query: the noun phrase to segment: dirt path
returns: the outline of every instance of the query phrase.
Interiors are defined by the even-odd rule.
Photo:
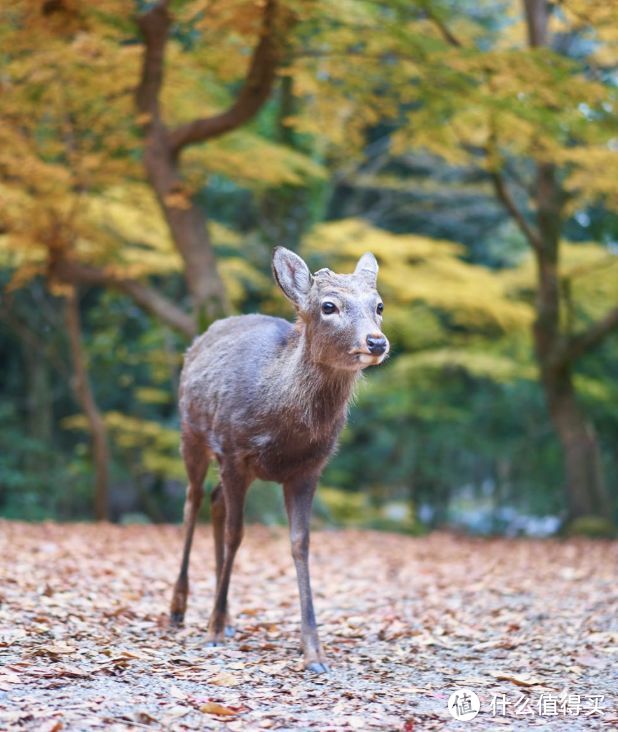
[[[314,533],[312,543],[314,583],[322,640],[333,669],[328,677],[314,677],[303,671],[298,656],[298,607],[295,579],[285,531],[250,527],[238,557],[231,598],[238,632],[223,650],[204,647],[205,627],[212,599],[213,563],[209,527],[200,527],[194,552],[192,592],[184,630],[174,631],[167,627],[166,610],[180,549],[179,527],[119,527],[84,525],[30,525],[0,521],[0,730],[203,730],[337,730],[524,729],[573,730],[618,728],[618,542],[477,540],[438,535],[418,539],[370,532],[340,531]],[[450,695],[465,688],[477,693],[481,712],[471,721],[454,721],[447,707]],[[472,699],[459,693],[456,700],[463,715]]]

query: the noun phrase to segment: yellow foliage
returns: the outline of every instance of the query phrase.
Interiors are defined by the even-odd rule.
[[[182,270],[182,261],[173,244],[166,224],[152,192],[148,186],[136,183],[108,189],[97,195],[83,195],[72,223],[72,232],[75,238],[72,248],[73,256],[85,264],[95,264],[105,267],[119,277],[139,278],[151,275],[165,275]],[[7,234],[0,236],[0,264],[15,269],[12,281],[13,289],[25,285],[32,277],[45,272],[48,249],[45,233],[53,223],[53,216],[43,216],[35,201],[16,194],[16,189],[10,189],[9,199],[15,208],[15,220],[21,215],[25,232],[12,226]],[[215,248],[239,249],[239,256],[222,258],[220,264],[221,274],[231,302],[238,305],[245,296],[248,285],[259,290],[267,290],[270,282],[242,257],[242,239],[235,232],[216,222],[210,222],[209,231]],[[24,220],[28,214],[32,217],[29,222]],[[0,184],[0,195],[4,191]],[[21,204],[24,208],[17,211]]]
[[[272,283],[270,279],[262,274],[254,267],[242,256],[234,256],[220,259],[220,269],[221,275],[231,302],[235,305],[241,305],[250,289],[267,292],[272,288]]]
[[[185,167],[188,178],[196,182],[204,180],[205,173],[224,175],[241,185],[260,188],[285,184],[300,185],[312,178],[324,178],[325,170],[319,163],[289,147],[272,142],[246,129],[242,129],[212,141],[208,145],[191,147],[184,155]]]
[[[118,276],[135,278],[180,271],[181,262],[152,193],[144,184],[139,152],[143,144],[136,126],[147,122],[147,115],[136,115],[133,96],[139,79],[143,46],[134,42],[138,34],[131,4],[110,0],[93,3],[76,0],[43,12],[40,3],[13,0],[6,11],[8,22],[0,22],[0,39],[3,51],[3,71],[0,81],[3,114],[0,120],[0,196],[0,260],[14,270],[12,286],[22,286],[34,275],[44,273],[51,251],[84,263],[102,266]],[[264,5],[254,0],[217,0],[213,3],[185,2],[178,10],[179,23],[192,23],[205,37],[191,49],[171,39],[167,49],[162,111],[169,125],[221,111],[232,102],[226,83],[243,77],[249,58],[247,51],[257,41]],[[173,209],[188,210],[193,192],[204,185],[208,174],[221,174],[240,184],[259,188],[284,184],[296,185],[324,175],[323,166],[306,156],[245,129],[204,146],[190,148],[183,160],[187,183],[167,194],[166,204]],[[240,300],[242,283],[257,279],[237,260],[224,263],[223,276],[233,302]],[[239,246],[238,237],[215,223],[210,230],[215,245]]]
[[[135,395],[138,401],[147,404],[169,404],[172,398],[171,392],[165,390],[151,387],[142,387],[135,390]]]
[[[550,33],[576,33],[585,40],[586,59],[581,63],[548,48],[529,48],[523,6],[518,0],[501,3],[499,23],[483,24],[483,11],[496,14],[496,4],[482,3],[474,17],[465,7],[435,3],[405,4],[395,1],[377,4],[356,2],[347,22],[343,8],[323,6],[316,12],[333,12],[333,24],[314,23],[311,45],[316,55],[299,53],[289,68],[297,97],[303,100],[304,108],[289,120],[298,130],[319,136],[321,150],[349,161],[361,155],[367,126],[373,124],[374,115],[395,122],[390,151],[398,156],[411,148],[427,150],[454,165],[496,166],[495,151],[503,158],[515,155],[559,164],[568,173],[567,190],[576,194],[570,201],[572,208],[596,198],[605,198],[610,206],[617,201],[618,181],[615,144],[616,91],[603,72],[590,72],[590,65],[615,66],[618,37],[618,2],[592,3],[587,0],[567,0],[550,15]],[[458,39],[456,47],[445,38],[444,27]]]
[[[569,174],[566,181],[566,188],[572,195],[568,209],[572,212],[586,203],[598,199],[604,199],[607,206],[614,209],[618,208],[618,149],[614,142],[603,145],[590,145],[572,148],[564,148],[556,158],[567,167]]]
[[[561,260],[559,270],[562,287],[562,298],[563,318],[573,318],[572,327],[583,326],[591,320],[598,318],[605,314],[609,303],[618,302],[618,253],[614,250],[595,243],[583,243],[575,244],[564,241],[561,245]],[[524,296],[529,299],[536,286],[536,266],[532,255],[527,255],[517,268],[504,270],[496,274],[512,297]]]
[[[396,379],[398,374],[405,375],[416,375],[419,371],[428,370],[460,369],[480,378],[487,378],[499,382],[507,382],[517,379],[534,380],[538,374],[535,367],[504,355],[452,348],[444,348],[412,354],[401,355],[393,366]]]
[[[178,451],[179,441],[178,431],[164,426],[158,422],[137,418],[113,411],[104,414],[104,421],[110,435],[113,446],[128,453],[135,460],[138,453],[137,466],[144,471],[165,477],[181,480],[185,479],[184,467]],[[62,420],[62,426],[67,429],[87,431],[87,421],[83,415],[75,415]]]
[[[366,251],[370,250],[376,255],[380,264],[380,288],[390,307],[403,308],[414,302],[423,302],[448,314],[456,323],[470,328],[497,327],[501,330],[528,328],[534,314],[529,304],[511,298],[504,282],[487,268],[466,263],[461,257],[464,251],[460,244],[414,235],[399,235],[375,228],[360,220],[348,219],[317,226],[306,241],[304,248],[306,253],[328,253],[331,259],[334,252],[342,271],[351,271],[357,259]]]

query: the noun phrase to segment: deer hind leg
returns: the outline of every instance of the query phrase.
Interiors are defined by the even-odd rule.
[[[214,607],[209,622],[208,645],[219,645],[223,640],[226,631],[227,613],[227,597],[235,556],[243,537],[243,517],[245,497],[250,480],[243,470],[225,464],[221,465],[221,491],[215,502],[223,501],[224,510],[217,506],[217,519],[213,515],[217,564],[217,584]]]
[[[188,573],[191,549],[197,516],[203,499],[203,484],[208,468],[210,457],[208,450],[204,442],[191,433],[183,430],[182,439],[182,453],[186,467],[189,480],[184,507],[184,529],[185,537],[180,569],[178,577],[174,587],[170,611],[170,621],[174,624],[179,624],[183,622],[186,610],[189,587]]]
[[[211,517],[213,528],[215,551],[216,568],[215,573],[215,590],[218,588],[220,575],[222,570],[225,553],[225,545],[224,541],[225,531],[225,515],[226,517],[225,503],[222,484],[218,483],[211,494]],[[234,633],[234,629],[230,623],[229,610],[226,612],[225,629],[225,635],[231,637]]]

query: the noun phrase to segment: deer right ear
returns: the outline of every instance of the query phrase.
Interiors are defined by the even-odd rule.
[[[274,249],[272,263],[274,277],[284,294],[298,307],[302,307],[312,283],[312,277],[309,269],[303,260],[293,252],[283,247],[279,246]]]

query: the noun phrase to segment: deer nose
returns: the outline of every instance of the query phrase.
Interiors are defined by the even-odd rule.
[[[368,335],[366,339],[367,345],[369,350],[371,354],[379,355],[383,354],[386,350],[387,344],[386,338],[383,336]]]

